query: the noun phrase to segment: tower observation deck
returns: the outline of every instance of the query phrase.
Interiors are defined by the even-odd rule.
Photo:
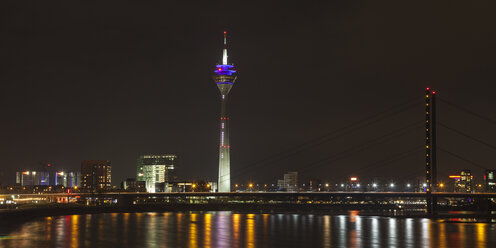
[[[231,187],[230,176],[230,154],[229,131],[229,117],[227,107],[229,93],[236,79],[236,70],[234,65],[228,63],[227,46],[227,34],[224,30],[224,47],[223,51],[222,64],[216,65],[213,78],[221,94],[221,103],[220,126],[219,164],[218,192],[230,192]]]

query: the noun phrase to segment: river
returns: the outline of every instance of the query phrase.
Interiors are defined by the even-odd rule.
[[[271,213],[201,212],[131,213],[112,213],[47,217],[36,219],[16,225],[2,223],[0,227],[0,247],[164,247],[289,247],[496,247],[496,224],[485,223],[455,222],[422,218],[396,218],[372,216],[360,216],[356,210],[342,215],[337,215],[302,213]]]

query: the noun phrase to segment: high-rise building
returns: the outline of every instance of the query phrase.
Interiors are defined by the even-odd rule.
[[[485,188],[486,192],[496,192],[496,169],[486,169],[484,175]]]
[[[168,191],[168,183],[173,181],[173,176],[175,169],[175,163],[177,159],[177,155],[168,154],[164,155],[143,155],[138,158],[137,163],[137,176],[136,181],[144,181],[145,183],[147,192],[153,193],[156,192],[163,192]]]
[[[16,172],[16,183],[22,186],[32,186],[39,185],[46,186],[50,185],[50,179],[49,174],[48,172],[40,171],[24,171],[20,172]]]
[[[73,188],[76,187],[80,187],[81,185],[81,174],[82,173],[78,172],[71,171],[66,174],[67,176],[66,181],[66,185],[64,186]]]
[[[79,187],[81,178],[80,177],[80,173],[71,171],[69,172],[59,171],[54,173],[55,181],[54,185],[56,186],[59,185],[63,185],[62,186],[71,188],[74,187]]]
[[[473,177],[470,170],[463,170],[460,172],[459,179],[455,181],[455,191],[460,192],[472,192],[472,179]]]
[[[289,172],[285,174],[284,174],[282,180],[278,180],[277,185],[278,183],[278,188],[279,190],[293,192],[298,190],[298,172]]]
[[[237,72],[233,64],[228,64],[227,45],[227,35],[225,30],[224,33],[224,47],[223,51],[222,64],[216,65],[214,79],[221,94],[221,104],[220,127],[219,163],[218,192],[230,192],[231,183],[230,180],[230,154],[229,131],[229,118],[227,106],[228,102],[228,95],[237,77],[236,74]]]
[[[59,185],[66,186],[67,184],[67,174],[65,172],[61,171],[55,173],[55,181],[54,185],[56,186]]]
[[[110,161],[104,160],[83,160],[81,166],[81,187],[88,189],[102,189],[111,187],[111,166]]]
[[[126,190],[135,190],[136,188],[136,178],[128,178],[122,182],[121,185],[121,189]]]

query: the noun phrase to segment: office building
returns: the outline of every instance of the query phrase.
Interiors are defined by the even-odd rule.
[[[496,170],[494,169],[486,169],[484,175],[485,191],[493,193],[496,192]]]
[[[69,171],[71,172],[66,173],[66,182],[65,187],[71,187],[69,188],[80,187],[81,185],[81,173],[79,172]]]
[[[64,186],[64,188],[67,184],[67,174],[65,172],[61,171],[54,173],[55,178],[55,182],[54,184],[55,186],[60,185]]]
[[[458,192],[472,192],[473,190],[472,185],[472,181],[473,177],[470,170],[462,170],[459,175],[459,179],[454,178],[455,180],[455,191]]]
[[[88,189],[105,189],[111,187],[111,166],[110,161],[104,160],[83,160],[81,166],[81,187]]]
[[[48,172],[40,171],[31,171],[27,170],[29,171],[16,172],[16,184],[23,186],[38,186],[36,185],[46,186],[50,185],[50,176]]]
[[[62,186],[71,188],[80,186],[80,173],[78,172],[74,172],[70,171],[70,172],[59,171],[54,173],[55,182],[54,183],[55,186],[61,185]]]
[[[277,181],[278,187],[279,190],[284,191],[294,192],[298,190],[298,173],[296,172],[289,172],[283,175],[283,179]]]
[[[146,191],[151,193],[160,192],[168,192],[168,183],[174,180],[173,174],[175,170],[175,163],[177,159],[177,155],[168,154],[163,155],[143,155],[138,158],[137,163],[137,174],[136,181],[140,181],[145,182]]]

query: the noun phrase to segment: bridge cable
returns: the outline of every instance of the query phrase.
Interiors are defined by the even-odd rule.
[[[318,165],[324,162],[334,162],[343,159],[347,157],[356,155],[357,152],[360,152],[365,150],[371,146],[379,144],[401,136],[405,134],[409,133],[409,129],[419,126],[419,122],[414,122],[416,123],[410,125],[393,131],[387,134],[369,141],[360,145],[344,151],[333,155],[329,157],[321,159],[310,164],[306,168],[301,171],[302,174],[314,169],[328,164],[324,164],[319,166]]]
[[[416,152],[421,151],[425,148],[424,147],[423,145],[421,146],[417,146],[413,148],[408,150],[391,156],[390,158],[375,162],[365,166],[359,168],[355,170],[357,172],[362,171],[366,171],[372,169],[377,169],[385,166],[391,163],[408,157],[412,155]],[[330,179],[331,181],[343,176],[343,175],[348,174],[343,172],[337,176],[333,177]]]
[[[496,146],[490,144],[486,142],[474,137],[463,132],[454,128],[448,126],[442,123],[439,123],[440,126],[447,129],[452,131],[460,135],[470,139],[479,143],[495,150],[496,150]]]
[[[487,169],[487,167],[485,167],[468,159],[462,157],[456,154],[442,148],[438,146],[437,149],[450,155],[461,160],[476,166],[477,167],[484,169]]]
[[[477,117],[488,122],[493,124],[496,125],[496,120],[495,120],[474,112],[466,108],[450,102],[442,98],[438,97],[440,101],[457,109],[472,115]]]
[[[415,98],[404,103],[396,105],[391,108],[387,110],[368,117],[361,120],[350,125],[343,127],[317,138],[311,140],[302,144],[285,150],[275,155],[262,159],[251,164],[247,166],[240,168],[238,172],[230,177],[235,178],[245,174],[244,171],[255,169],[270,162],[275,162],[283,160],[302,152],[307,149],[312,148],[325,143],[332,139],[335,139],[343,136],[346,134],[361,128],[369,126],[378,122],[382,120],[385,115],[389,117],[400,113],[417,105],[418,104],[414,102],[420,98]],[[387,113],[401,106],[401,108],[389,114]]]

